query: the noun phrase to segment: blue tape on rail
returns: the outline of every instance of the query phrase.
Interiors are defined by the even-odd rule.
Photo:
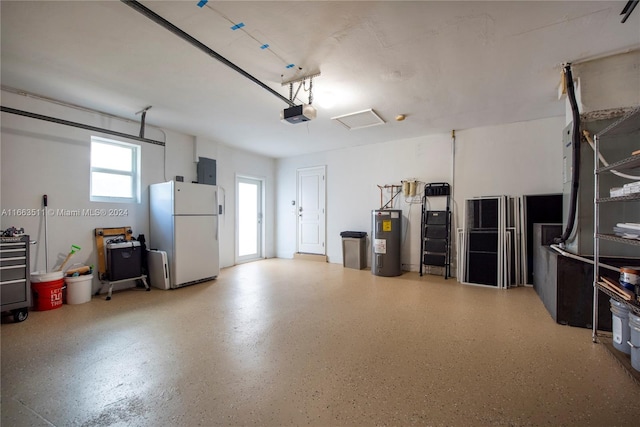
[[[269,44],[262,44],[264,45],[260,46],[260,49],[264,49],[263,50],[268,48],[269,46]]]
[[[235,30],[234,31],[239,29],[245,26],[245,24],[241,22],[242,23],[239,23],[231,27],[230,26],[231,30]]]
[[[200,0],[197,4],[197,6],[201,8],[208,3],[208,0]]]
[[[285,67],[288,69],[292,68],[296,65],[292,64],[289,64]]]

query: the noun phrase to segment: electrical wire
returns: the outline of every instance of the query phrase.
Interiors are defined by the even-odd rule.
[[[404,245],[405,244],[408,233],[408,229],[409,229],[408,225],[410,224],[410,217],[412,205],[410,203],[409,208],[407,215],[407,226],[405,227],[404,234],[402,241],[402,245]]]
[[[209,56],[217,60],[253,82],[286,103],[291,107],[295,106],[293,102],[286,98],[266,84],[239,67],[175,25],[143,5],[139,2],[134,0],[121,0],[121,2],[129,6],[146,17],[203,52]]]
[[[166,132],[160,128],[156,128],[163,134],[163,140],[165,144],[163,147],[163,177],[165,182],[167,181],[166,172],[167,168],[166,161],[167,157],[166,154],[167,150],[166,145],[166,139],[167,141]]]
[[[237,23],[227,16],[207,3],[203,5],[233,25],[232,28],[236,28],[237,30],[241,31],[250,38],[256,42],[260,49],[268,51],[272,54],[288,68],[292,68],[292,64],[288,62],[282,57],[275,52],[273,50],[269,44],[257,38],[245,29],[244,26],[240,26],[240,23]]]

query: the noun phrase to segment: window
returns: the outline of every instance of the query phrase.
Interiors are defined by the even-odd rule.
[[[92,136],[91,143],[91,159],[90,200],[106,202],[126,202],[135,203],[139,202],[140,197],[140,147],[136,145]]]

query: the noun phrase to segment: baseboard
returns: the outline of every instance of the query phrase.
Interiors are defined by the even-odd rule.
[[[311,261],[324,262],[328,262],[328,259],[326,255],[315,254],[299,253],[295,253],[294,255],[294,259],[301,260]]]

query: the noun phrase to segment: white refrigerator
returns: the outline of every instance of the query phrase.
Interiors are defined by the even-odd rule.
[[[214,279],[219,275],[219,243],[217,187],[210,185],[169,181],[150,185],[150,225],[149,248],[165,251],[167,255],[171,288],[176,288]]]

